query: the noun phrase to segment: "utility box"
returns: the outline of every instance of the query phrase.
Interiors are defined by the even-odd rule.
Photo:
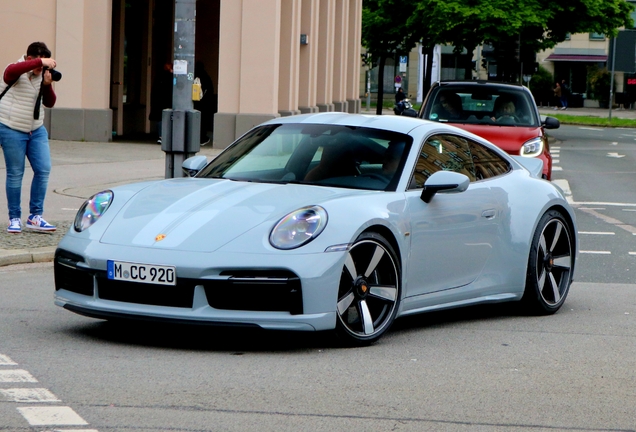
[[[162,113],[162,143],[161,148],[166,154],[166,178],[182,177],[181,163],[186,159],[200,151],[200,139],[201,113],[197,110],[179,110],[165,109]]]

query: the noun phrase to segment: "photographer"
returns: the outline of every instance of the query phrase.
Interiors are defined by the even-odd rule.
[[[30,215],[26,221],[26,228],[41,231],[55,231],[56,227],[46,222],[42,217],[51,164],[47,129],[43,126],[44,109],[41,105],[52,108],[56,101],[56,95],[51,85],[54,75],[58,80],[61,75],[54,71],[48,70],[56,67],[56,61],[51,58],[51,52],[43,42],[35,42],[30,44],[25,55],[16,62],[8,65],[4,71],[3,78],[0,82],[0,91],[4,95],[0,101],[0,139],[6,166],[6,189],[9,217],[9,225],[7,231],[11,233],[20,233],[22,229],[21,212],[21,190],[26,157],[34,172],[30,195]]]

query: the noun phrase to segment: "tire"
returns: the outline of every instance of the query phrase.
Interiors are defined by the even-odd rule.
[[[575,252],[572,237],[571,229],[559,211],[551,210],[544,214],[540,220],[532,240],[528,264],[525,290],[522,301],[528,312],[539,315],[548,315],[557,312],[566,299],[572,281]]]
[[[382,236],[376,233],[363,233],[355,242],[348,252],[341,275],[336,306],[337,319],[336,328],[336,333],[340,341],[349,346],[366,346],[375,342],[386,333],[395,319],[399,305],[401,293],[401,275],[400,266],[393,248]]]

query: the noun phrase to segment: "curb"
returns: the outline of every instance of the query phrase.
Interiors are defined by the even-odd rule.
[[[4,250],[0,250],[0,267],[5,266],[18,264],[37,263],[53,261],[56,248],[56,246],[47,246],[49,247],[44,247],[27,250],[27,249]]]

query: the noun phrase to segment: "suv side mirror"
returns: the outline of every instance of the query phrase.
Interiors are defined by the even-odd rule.
[[[560,122],[558,119],[551,117],[545,117],[542,121],[542,125],[547,129],[556,129],[560,127]]]

